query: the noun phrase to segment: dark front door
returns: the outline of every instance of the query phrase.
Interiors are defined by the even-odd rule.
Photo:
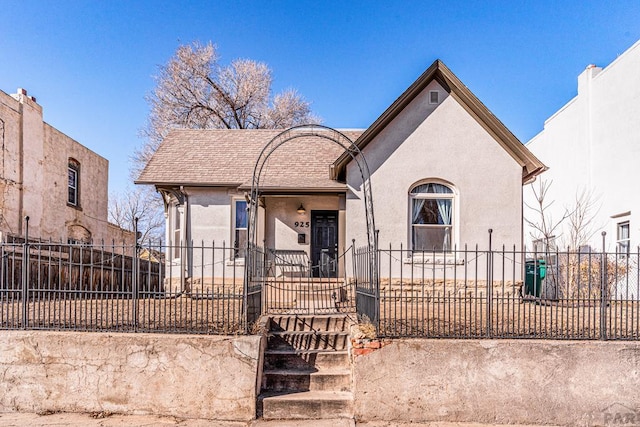
[[[313,277],[337,277],[337,263],[336,258],[337,254],[338,234],[338,211],[311,211],[311,239],[312,273]]]

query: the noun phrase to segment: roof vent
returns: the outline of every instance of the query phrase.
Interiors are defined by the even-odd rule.
[[[433,91],[429,91],[429,104],[438,104],[439,102],[439,92],[435,90],[431,90]]]

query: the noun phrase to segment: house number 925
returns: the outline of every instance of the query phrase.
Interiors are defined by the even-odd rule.
[[[310,225],[309,221],[303,222],[305,221],[297,221],[294,223],[295,227],[304,228],[309,228]]]

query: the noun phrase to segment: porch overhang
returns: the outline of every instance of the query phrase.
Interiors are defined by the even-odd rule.
[[[347,185],[340,185],[342,186],[330,187],[308,187],[304,188],[288,187],[260,187],[260,195],[282,195],[293,196],[316,195],[320,194],[325,195],[339,195],[347,193]],[[237,188],[240,191],[251,191],[251,186],[241,186]]]

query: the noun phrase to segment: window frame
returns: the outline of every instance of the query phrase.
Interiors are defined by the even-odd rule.
[[[428,249],[416,249],[414,239],[414,228],[449,229],[449,244],[447,248],[444,244],[441,248],[436,248],[434,252],[447,253],[451,253],[457,245],[457,234],[458,214],[457,210],[458,200],[458,194],[454,185],[445,181],[434,179],[421,181],[411,186],[408,193],[409,204],[408,202],[409,246],[414,253],[433,252],[434,248]],[[450,224],[415,224],[413,216],[414,202],[416,199],[433,200],[451,200],[451,217]],[[440,185],[445,187],[451,191],[448,193],[431,193],[427,192],[421,193],[413,193],[420,186],[429,184]]]
[[[231,222],[232,226],[231,237],[233,251],[232,252],[232,259],[237,260],[242,260],[246,257],[245,248],[239,247],[239,241],[238,232],[244,230],[246,234],[245,243],[248,238],[248,206],[247,201],[243,198],[232,198],[232,209]],[[246,212],[245,217],[245,221],[246,223],[244,227],[238,227],[238,204],[240,203],[244,204],[244,208]]]
[[[175,203],[171,211],[172,215],[171,222],[171,232],[173,235],[173,247],[172,260],[176,261],[180,261],[182,257],[182,226],[183,220],[181,210],[181,206],[179,203]]]
[[[67,205],[74,208],[79,209],[81,208],[80,199],[80,164],[77,160],[73,158],[68,158],[67,181]],[[72,186],[70,180],[70,176],[72,172],[74,175],[74,185]],[[71,200],[72,193],[74,197],[74,200]]]
[[[622,255],[629,255],[631,247],[630,242],[630,220],[620,221],[621,222],[616,223],[616,253]],[[621,237],[621,230],[626,229],[626,237]]]

